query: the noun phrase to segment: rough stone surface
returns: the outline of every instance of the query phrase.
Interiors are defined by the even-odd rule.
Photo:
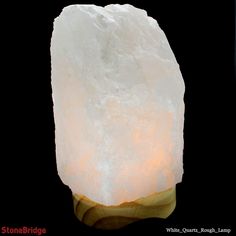
[[[51,43],[52,75],[52,83],[54,107],[57,164],[58,172],[63,182],[71,188],[74,193],[83,194],[93,200],[106,205],[116,205],[122,202],[129,201],[168,189],[181,181],[183,170],[182,163],[183,141],[184,105],[183,99],[184,93],[184,84],[178,64],[164,33],[153,18],[147,16],[146,11],[127,5],[109,5],[103,8],[93,5],[72,5],[64,8],[60,16],[55,19]]]

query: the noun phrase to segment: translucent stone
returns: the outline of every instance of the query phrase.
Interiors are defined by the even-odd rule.
[[[55,127],[57,168],[62,181],[71,188],[72,192],[85,195],[92,200],[107,205],[115,205],[142,197],[171,188],[181,181],[183,172],[182,159],[183,147],[184,104],[183,99],[185,87],[179,67],[165,35],[158,25],[157,21],[147,15],[146,11],[134,7],[130,5],[116,5],[102,7],[91,5],[72,5],[64,8],[60,16],[55,19],[51,43],[52,81]]]

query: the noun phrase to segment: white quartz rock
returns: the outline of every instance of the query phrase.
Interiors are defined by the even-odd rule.
[[[51,43],[52,80],[55,126],[57,168],[62,181],[71,188],[74,193],[82,194],[95,201],[107,205],[116,205],[126,201],[131,201],[172,187],[182,179],[183,168],[182,164],[183,142],[184,106],[183,98],[184,94],[184,84],[179,67],[165,35],[153,18],[147,16],[147,12],[129,5],[116,5],[102,7],[91,5],[72,5],[64,8],[60,16],[55,19]]]

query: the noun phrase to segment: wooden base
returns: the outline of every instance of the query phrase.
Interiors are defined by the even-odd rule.
[[[176,195],[175,188],[172,188],[165,191],[159,193],[155,193],[147,197],[141,198],[131,202],[126,202],[116,206],[107,206],[94,202],[82,195],[74,194],[73,196],[74,204],[74,208],[75,214],[79,220],[87,225],[92,226],[96,228],[103,229],[117,229],[136,221],[142,219],[155,217],[160,218],[166,218],[172,213],[175,208],[176,202]]]

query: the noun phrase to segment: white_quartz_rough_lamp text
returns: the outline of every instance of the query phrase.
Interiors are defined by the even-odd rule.
[[[147,15],[146,11],[127,4],[123,5],[113,4],[103,7],[92,5],[71,5],[64,8],[60,14],[54,21],[50,50],[51,54],[51,79],[55,128],[56,160],[58,173],[63,183],[69,186],[73,194],[75,215],[86,224],[98,228],[119,228],[136,220],[151,217],[167,218],[175,209],[175,186],[182,181],[183,171],[183,160],[184,98],[185,86],[179,66],[165,34],[155,19]]]

